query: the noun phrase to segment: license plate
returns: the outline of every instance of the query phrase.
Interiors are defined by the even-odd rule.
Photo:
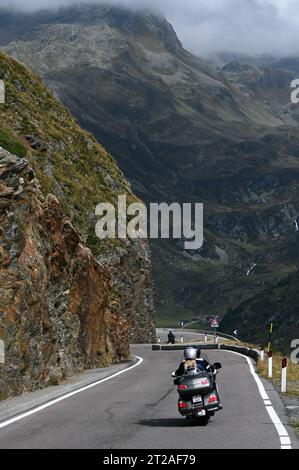
[[[193,396],[192,398],[192,402],[193,404],[202,403],[202,397],[200,396]]]
[[[204,410],[199,410],[201,411],[197,412],[197,415],[200,416],[205,416],[206,415],[206,411]]]

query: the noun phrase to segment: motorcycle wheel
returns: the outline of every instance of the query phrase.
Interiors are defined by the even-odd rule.
[[[186,420],[187,424],[191,426],[195,426],[197,425],[197,421],[194,417],[190,416],[186,416]]]
[[[210,415],[206,415],[206,416],[196,418],[197,425],[202,426],[207,426],[208,423],[210,418]]]

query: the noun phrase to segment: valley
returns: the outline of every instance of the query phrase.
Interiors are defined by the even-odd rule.
[[[299,108],[290,101],[290,82],[297,77],[298,66],[295,60],[270,59],[264,62],[242,57],[222,56],[210,62],[197,57],[185,50],[173,28],[162,15],[105,5],[87,5],[79,9],[75,7],[32,14],[7,13],[0,18],[0,43],[3,50],[41,75],[55,95],[70,109],[82,127],[92,133],[115,158],[138,197],[146,202],[187,203],[204,202],[204,244],[199,250],[184,250],[180,240],[154,240],[151,244],[158,325],[176,324],[177,320],[198,317],[204,326],[208,315],[219,315],[228,333],[237,328],[249,340],[247,314],[252,320],[252,328],[260,333],[266,330],[273,313],[247,311],[247,307],[279,284],[291,282],[297,276],[299,247],[298,235],[294,228],[294,220],[299,216],[299,141],[298,130]],[[287,299],[283,309],[277,304],[276,321],[283,324],[292,310],[291,300]],[[278,346],[288,348],[289,338],[298,329],[297,318]],[[254,262],[257,266],[255,272],[247,277],[247,270]],[[231,311],[242,312],[232,317]]]

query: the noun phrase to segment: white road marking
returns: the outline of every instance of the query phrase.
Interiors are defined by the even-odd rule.
[[[291,444],[291,440],[287,431],[285,427],[282,423],[279,417],[271,404],[270,407],[267,403],[271,403],[262,382],[257,374],[249,357],[245,356],[240,353],[233,351],[226,351],[240,356],[246,359],[250,369],[252,375],[257,384],[259,392],[264,401],[265,406],[268,413],[277,431],[280,441],[281,445],[281,449],[290,449],[292,448]]]
[[[113,374],[103,379],[97,381],[68,393],[39,406],[28,411],[6,420],[0,423],[0,429],[8,426],[27,417],[28,417],[54,405],[62,401],[72,397],[94,387],[116,377],[133,369],[138,366],[143,362],[143,358],[137,356],[133,356],[138,360],[137,363],[127,368]]]

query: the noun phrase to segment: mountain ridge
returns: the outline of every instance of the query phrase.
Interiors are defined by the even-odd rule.
[[[180,243],[163,241],[152,244],[158,311],[163,324],[198,315],[204,324],[206,316],[219,315],[222,319],[226,313],[266,290],[296,270],[298,261],[298,242],[292,223],[299,213],[299,179],[297,149],[299,144],[297,134],[298,110],[290,101],[289,79],[293,75],[287,70],[260,64],[248,67],[227,65],[221,70],[187,52],[173,36],[169,27],[153,16],[156,27],[152,35],[144,19],[141,32],[129,34],[119,23],[121,18],[131,15],[131,23],[135,24],[141,13],[110,11],[116,17],[113,23],[102,17],[96,22],[78,25],[73,19],[77,10],[64,10],[64,25],[57,19],[51,23],[40,22],[38,31],[28,25],[26,38],[18,38],[5,46],[7,52],[39,72],[59,98],[77,117],[81,125],[93,133],[115,157],[138,195],[148,202],[203,202],[205,206],[205,241],[201,250],[194,252],[182,251]],[[253,261],[258,267],[251,277],[245,274]],[[172,45],[164,39],[169,33]]]

